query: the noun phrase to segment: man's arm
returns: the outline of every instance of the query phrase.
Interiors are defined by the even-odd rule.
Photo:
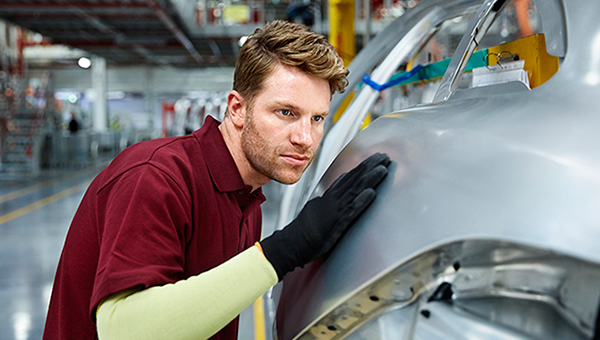
[[[207,339],[229,323],[244,309],[278,282],[276,272],[264,256],[258,246],[253,246],[235,257],[209,271],[172,284],[153,287],[143,290],[127,290],[110,296],[99,305],[97,313],[97,332],[100,340],[165,339]]]

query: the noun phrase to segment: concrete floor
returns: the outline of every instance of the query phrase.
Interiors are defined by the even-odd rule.
[[[0,174],[0,307],[0,340],[18,340],[41,339],[43,331],[54,275],[68,227],[86,188],[94,177],[107,163],[87,168],[88,169],[55,171],[45,172],[38,176]],[[263,204],[264,218],[263,235],[269,235],[273,229],[281,187],[277,184],[270,184],[263,188],[268,201]],[[254,321],[253,305],[241,314],[239,339],[255,339],[254,332],[262,326]],[[271,339],[271,314],[268,309],[269,304],[265,302],[264,318],[265,339]]]

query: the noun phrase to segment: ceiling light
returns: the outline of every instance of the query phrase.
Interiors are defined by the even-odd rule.
[[[85,57],[81,57],[78,61],[78,65],[82,68],[86,69],[90,67],[91,65],[91,61],[90,59]]]

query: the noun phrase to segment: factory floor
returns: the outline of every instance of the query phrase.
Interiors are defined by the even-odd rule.
[[[89,183],[109,162],[105,162],[83,169],[73,169],[58,171],[44,171],[36,176],[24,174],[0,174],[0,340],[18,340],[41,339],[55,272],[68,226]],[[258,300],[241,314],[239,340],[267,340],[272,338],[271,332],[272,312],[267,297]],[[278,197],[281,191],[281,186],[274,183],[262,188],[268,200],[263,205],[263,234],[268,236],[273,230],[276,216]]]

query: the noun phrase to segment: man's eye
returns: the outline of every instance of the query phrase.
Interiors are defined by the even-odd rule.
[[[284,116],[286,116],[291,115],[291,111],[286,109],[281,109],[277,111]]]
[[[313,119],[315,122],[319,122],[323,120],[323,117],[321,116],[317,116],[313,117]]]

